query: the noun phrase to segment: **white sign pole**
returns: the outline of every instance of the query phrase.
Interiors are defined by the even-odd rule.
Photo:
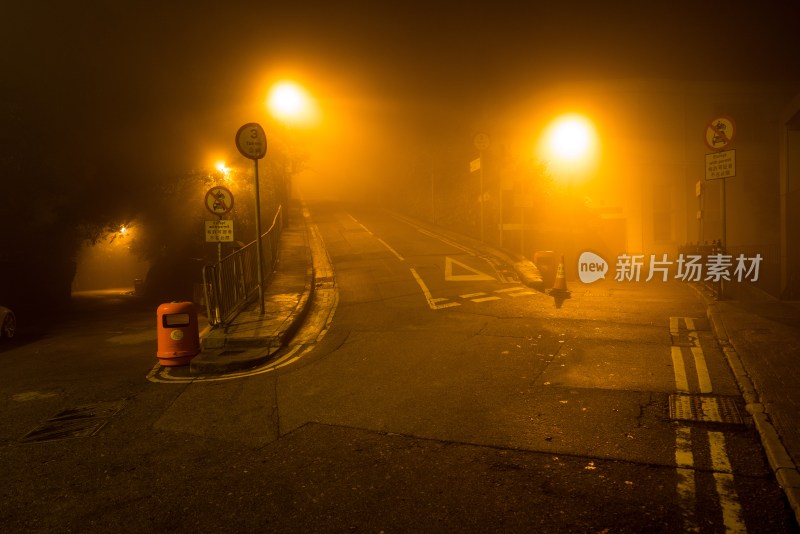
[[[265,156],[267,149],[267,140],[263,128],[257,123],[249,123],[242,126],[236,134],[236,144],[238,149],[243,156],[254,161],[255,216],[256,220],[256,238],[257,270],[259,293],[259,308],[261,316],[265,314],[263,272],[261,242],[260,195],[259,189],[258,160]]]

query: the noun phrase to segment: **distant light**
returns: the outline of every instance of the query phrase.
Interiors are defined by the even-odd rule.
[[[223,161],[219,161],[215,164],[215,168],[220,172],[224,174],[227,174],[229,170],[226,166],[225,162]]]
[[[554,155],[563,159],[571,160],[585,156],[591,147],[593,142],[593,130],[590,123],[584,118],[579,116],[570,115],[562,118],[553,126],[550,136],[550,142]]]
[[[292,116],[296,115],[302,111],[305,99],[304,91],[296,85],[290,82],[282,82],[275,87],[270,95],[269,103],[271,111],[280,116]]]
[[[120,233],[123,237],[124,236],[127,234],[128,230],[126,226],[124,225],[122,225],[120,229]]]
[[[537,151],[537,157],[546,162],[554,178],[560,182],[573,183],[580,183],[588,179],[596,167],[599,151],[599,140],[594,126],[591,120],[581,114],[571,113],[556,118],[547,128],[540,139]]]
[[[311,97],[304,88],[294,82],[288,81],[282,81],[273,86],[267,99],[267,106],[270,112],[273,116],[286,123],[299,124],[309,124],[316,121],[317,117],[317,112],[315,103]]]

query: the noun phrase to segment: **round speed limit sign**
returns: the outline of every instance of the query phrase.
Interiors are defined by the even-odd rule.
[[[488,134],[482,132],[476,134],[473,139],[474,145],[479,151],[483,151],[489,148],[490,144],[490,139]]]
[[[246,158],[255,160],[263,158],[267,151],[267,141],[265,133],[260,124],[256,123],[247,123],[240,128],[236,135],[236,146],[240,153]]]

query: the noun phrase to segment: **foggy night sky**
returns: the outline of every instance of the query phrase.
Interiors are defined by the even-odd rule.
[[[655,78],[727,80],[800,79],[797,2],[509,2],[489,1],[449,5],[407,2],[280,2],[234,1],[222,3],[91,0],[87,1],[12,2],[3,7],[1,97],[6,135],[38,136],[48,155],[91,173],[101,166],[106,174],[134,177],[153,170],[199,168],[212,150],[236,156],[232,135],[243,122],[259,121],[269,81],[276,75],[296,75],[321,100],[364,131],[343,133],[341,148],[346,158],[379,168],[383,153],[402,152],[405,141],[450,127],[467,131],[481,115],[524,96],[544,84],[556,81],[607,78]],[[336,150],[336,132],[327,131],[329,150]],[[112,177],[105,194],[113,194]]]

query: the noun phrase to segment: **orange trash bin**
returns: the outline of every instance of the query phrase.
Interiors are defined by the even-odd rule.
[[[162,304],[158,307],[157,313],[158,345],[157,356],[161,365],[166,366],[175,366],[186,365],[201,351],[200,346],[197,312],[193,302],[173,302]]]

